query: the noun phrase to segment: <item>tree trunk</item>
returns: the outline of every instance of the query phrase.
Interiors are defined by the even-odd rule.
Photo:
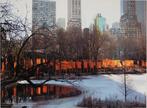
[[[125,68],[124,70],[124,86],[125,92],[124,90],[125,94],[124,93],[125,96],[125,104],[127,100],[127,84],[126,77]]]

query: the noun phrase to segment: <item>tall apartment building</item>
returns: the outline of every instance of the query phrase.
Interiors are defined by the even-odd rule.
[[[136,3],[136,13],[138,21],[141,23],[141,30],[143,35],[145,36],[146,35],[146,31],[147,27],[146,29],[147,15],[147,1],[145,0],[139,0],[141,1],[137,0]]]
[[[44,49],[48,46],[50,38],[51,38],[51,32],[47,30],[51,28],[50,27],[55,25],[56,21],[56,2],[51,0],[32,0],[32,28],[33,32],[37,32],[36,31],[42,34],[43,35],[36,34],[33,36],[32,41],[32,48],[35,49],[39,50],[40,49]]]
[[[102,14],[97,14],[96,18],[95,19],[95,24],[97,31],[101,32],[102,34],[106,29],[106,19],[102,16],[100,15]]]
[[[129,13],[136,14],[137,20],[141,25],[141,32],[144,36],[146,33],[146,29],[147,15],[147,1],[145,0],[121,0],[121,14],[122,16],[127,13]],[[131,9],[134,8],[133,12],[132,10],[129,10],[129,7]],[[132,5],[132,8],[131,7]]]
[[[81,0],[68,0],[68,25],[67,23],[68,27],[76,27],[81,28]]]
[[[44,26],[47,27],[54,25],[55,25],[56,21],[56,3],[55,1],[47,0],[33,0],[32,3],[32,26],[33,30],[35,30],[39,28]]]
[[[136,1],[134,0],[124,0],[123,3],[123,9],[122,7],[123,11],[122,10],[123,14],[121,17],[120,22],[122,33],[123,36],[134,37],[138,37],[142,35],[141,28],[141,24],[138,20],[136,12]]]

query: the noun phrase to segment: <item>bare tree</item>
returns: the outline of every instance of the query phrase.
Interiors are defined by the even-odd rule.
[[[146,48],[145,50],[146,37],[142,36],[138,37],[119,37],[117,41],[118,41],[118,49],[123,52],[123,58],[126,59],[141,60],[145,60],[146,56],[146,51],[145,53]]]
[[[124,97],[124,101],[127,102],[127,99],[129,95],[133,93],[133,90],[131,89],[132,87],[131,80],[127,74],[126,71],[125,67],[123,70],[124,73],[122,79],[122,85],[120,87],[120,91]]]
[[[32,32],[31,35],[29,35],[27,27],[26,21],[21,20],[21,18],[19,21],[19,17],[15,16],[16,17],[11,17],[13,16],[12,12],[10,15],[9,12],[10,4],[3,4],[0,6],[3,13],[0,20],[0,25],[1,31],[0,33],[4,34],[7,38],[4,38],[6,42],[8,37],[8,39],[11,38],[9,39],[11,40],[7,40],[14,43],[15,42],[17,43],[19,47],[17,48],[16,55],[16,64],[15,73],[14,77],[10,77],[6,80],[2,80],[2,88],[9,84],[14,83],[20,80],[27,80],[32,86],[37,87],[35,86],[40,86],[44,84],[48,81],[52,79],[53,80],[59,80],[54,76],[49,78],[45,80],[45,81],[38,85],[36,85],[32,82],[30,77],[33,75],[34,76],[37,69],[43,66],[47,67],[47,71],[48,70],[47,63],[37,64],[39,65],[34,65],[30,68],[27,69],[22,66],[21,63],[21,58],[23,58],[23,52],[26,50],[31,49],[31,47],[27,44],[30,44],[31,41],[30,40],[34,38],[32,37],[38,36],[42,36],[47,40],[44,40],[44,43],[48,43],[43,45],[45,46],[40,47],[46,49],[46,53],[48,50],[48,53],[52,54],[52,57],[53,59],[55,55],[51,53],[55,52],[56,54],[58,48],[57,47],[58,44],[56,42],[55,31],[50,30],[55,26],[53,25],[48,28],[43,29],[43,31],[46,30],[44,31],[46,32],[42,32],[42,29],[39,29],[35,31]],[[13,50],[15,49],[12,45],[11,48]],[[5,54],[8,52],[2,52]],[[60,45],[61,47],[61,43],[59,41]],[[53,39],[54,41],[50,40]],[[53,36],[52,38],[50,37]],[[39,31],[41,30],[41,32]],[[27,47],[29,46],[29,48]],[[62,49],[64,49],[63,47]],[[51,43],[52,42],[54,43]],[[66,82],[66,79],[65,80]]]
[[[14,9],[13,5],[12,5],[9,3],[1,3],[0,6],[0,34],[2,34],[1,41],[1,55],[3,58],[4,63],[5,61],[5,67],[6,65],[6,60],[4,59],[9,58],[11,57],[8,57],[13,55],[13,60],[11,59],[11,60],[9,59],[10,64],[8,63],[9,66],[8,67],[6,70],[8,69],[9,72],[9,67],[14,67],[14,62],[13,62],[23,41],[28,35],[27,33],[29,33],[29,26],[27,26],[27,22],[26,19],[21,18],[15,15],[12,10]]]
[[[68,41],[68,39],[66,31],[63,29],[61,28],[57,30],[57,44],[59,48],[58,51],[61,57],[60,58],[60,59],[64,59],[68,58],[68,49],[67,48],[69,39]]]
[[[90,43],[91,37],[90,36],[90,32],[89,28],[85,28],[83,31],[83,38],[82,36],[83,40],[82,39],[83,43],[83,58],[86,59],[90,59]]]
[[[111,37],[110,37],[108,33],[105,33],[107,32],[102,33],[96,29],[96,26],[94,26],[92,32],[91,30],[91,34],[89,35],[91,35],[90,46],[91,52],[90,50],[91,54],[91,59],[92,59],[96,60],[101,58],[102,60],[102,57],[106,57],[107,54],[106,54],[108,50],[108,49],[113,48],[113,47],[111,43],[113,41]]]
[[[68,55],[73,59],[79,59],[81,57],[82,53],[82,40],[81,42],[82,38],[82,31],[78,28],[74,27],[67,30],[68,45],[68,49],[67,47],[68,51],[69,54]]]

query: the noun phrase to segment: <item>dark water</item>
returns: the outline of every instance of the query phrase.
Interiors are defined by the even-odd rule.
[[[32,87],[31,85],[27,84],[18,84],[10,88],[5,89],[1,91],[1,97],[2,97],[1,99],[3,103],[8,102],[10,103],[15,102],[19,103],[20,102],[24,102],[29,100],[34,101],[46,100],[58,98],[70,97],[79,95],[82,93],[79,90],[71,86],[52,85],[51,84],[49,85],[44,85],[37,87]]]

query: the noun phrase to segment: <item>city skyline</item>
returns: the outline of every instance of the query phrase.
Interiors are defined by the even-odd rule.
[[[120,0],[110,0],[112,1],[103,0],[105,1],[101,0],[81,0],[81,12],[82,24],[82,28],[88,27],[92,24],[94,23],[94,19],[98,13],[100,13],[106,18],[106,22],[110,27],[113,22],[119,22],[120,18]],[[32,18],[32,0],[8,0],[6,1],[11,1],[12,5],[13,3],[15,7],[16,7],[18,11],[16,13],[20,16],[21,16],[25,17],[27,12],[27,14],[30,24],[32,20],[31,16]],[[53,0],[51,1],[56,1],[56,11],[57,9],[56,16],[57,16],[56,19],[60,18],[65,18],[66,22],[66,26],[67,24],[67,0]],[[2,0],[5,1],[7,0]]]
[[[147,0],[0,0],[0,50],[0,57],[1,61],[0,68],[1,93],[0,91],[1,102],[0,106],[3,108],[50,108],[87,108],[92,106],[92,108],[107,108],[111,107],[116,108],[133,108],[146,107],[147,88],[146,87],[147,81],[146,77],[147,66],[146,25],[147,19],[146,12]]]

